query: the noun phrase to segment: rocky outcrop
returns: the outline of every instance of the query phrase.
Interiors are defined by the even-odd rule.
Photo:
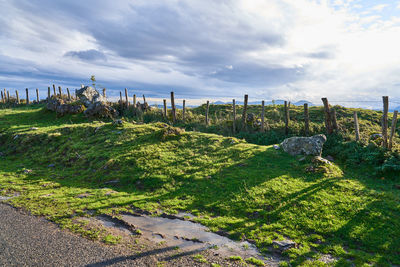
[[[310,137],[293,137],[285,139],[280,145],[284,151],[292,155],[298,155],[302,154],[305,155],[309,155],[320,156],[322,153],[323,146],[326,141],[326,135],[321,134]]]
[[[84,112],[85,115],[89,117],[108,118],[112,118],[117,116],[118,114],[118,112],[113,108],[106,103],[104,102],[102,102],[98,101],[100,102],[95,102],[89,105],[87,109]]]
[[[107,117],[112,118],[118,115],[118,112],[114,108],[107,104],[106,98],[101,95],[97,90],[89,86],[86,86],[76,91],[76,95],[86,108],[84,114],[89,117],[96,117],[105,118]]]
[[[63,116],[67,114],[76,114],[80,113],[84,111],[84,106],[78,102],[74,102],[57,97],[52,96],[54,97],[49,98],[47,104],[47,109],[54,111],[60,116]]]

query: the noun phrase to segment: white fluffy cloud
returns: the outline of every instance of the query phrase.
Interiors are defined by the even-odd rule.
[[[136,1],[52,1],[48,0],[16,1],[0,0],[0,82],[9,87],[21,86],[22,81],[30,81],[32,87],[43,86],[56,80],[78,85],[93,74],[105,85],[112,88],[135,86],[144,92],[154,96],[166,95],[173,87],[178,94],[196,97],[238,97],[245,93],[254,98],[272,99],[285,98],[293,101],[305,98],[319,103],[321,97],[326,96],[333,100],[380,100],[381,95],[390,95],[392,99],[400,101],[400,66],[398,62],[400,55],[400,18],[394,14],[387,16],[381,13],[398,5],[385,3],[364,8],[359,1],[287,0],[167,1],[144,0]]]

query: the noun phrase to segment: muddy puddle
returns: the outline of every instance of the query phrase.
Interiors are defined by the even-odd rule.
[[[185,220],[160,217],[154,217],[146,215],[122,215],[122,224],[129,225],[136,229],[140,229],[143,237],[158,243],[162,242],[169,246],[176,246],[183,250],[198,250],[213,249],[218,255],[225,256],[237,255],[243,258],[253,257],[261,259],[272,266],[279,263],[279,257],[267,257],[262,255],[253,244],[246,241],[242,242],[234,241],[228,238],[215,233],[209,232],[208,228],[200,224]],[[103,222],[104,227],[124,227],[104,217],[96,217]],[[181,213],[176,217],[183,218],[192,218],[193,215],[186,213]]]

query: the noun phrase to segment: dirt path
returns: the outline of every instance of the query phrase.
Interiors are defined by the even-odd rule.
[[[6,204],[0,202],[0,266],[210,266],[210,263],[218,263],[224,266],[236,264],[229,262],[210,251],[192,251],[181,253],[174,248],[162,246],[156,244],[150,245],[138,245],[143,249],[138,252],[136,246],[133,250],[123,246],[107,246],[98,242],[94,242],[66,231],[62,230],[52,223],[43,218],[29,215]],[[202,263],[195,260],[192,256],[199,253],[204,255],[208,263]]]

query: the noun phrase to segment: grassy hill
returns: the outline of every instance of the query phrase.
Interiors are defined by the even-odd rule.
[[[120,126],[107,121],[89,121],[80,114],[60,118],[39,106],[4,108],[0,110],[0,152],[4,153],[0,160],[0,194],[20,193],[20,197],[9,200],[13,205],[26,208],[34,214],[42,215],[63,226],[93,237],[73,222],[73,216],[87,214],[87,210],[114,215],[137,208],[155,213],[185,211],[196,215],[195,220],[207,226],[213,231],[223,230],[235,239],[248,239],[265,252],[274,250],[272,240],[290,238],[300,245],[284,253],[288,261],[294,265],[315,266],[323,254],[331,254],[338,259],[337,266],[372,264],[383,266],[400,265],[400,193],[397,169],[390,169],[386,174],[376,170],[397,153],[384,152],[368,140],[368,134],[379,130],[379,112],[360,110],[360,120],[363,142],[357,143],[352,140],[350,109],[337,110],[340,126],[344,133],[330,137],[325,153],[335,154],[339,161],[320,172],[310,173],[305,170],[311,163],[273,149],[271,145],[284,139],[280,106],[267,108],[270,132],[261,135],[255,128],[237,132],[239,138],[229,137],[229,106],[212,106],[210,114],[214,112],[212,126],[206,128],[202,122],[203,106],[187,112],[187,123],[177,122],[188,131],[165,125],[157,111],[135,115]],[[321,107],[311,107],[312,133],[323,132]],[[301,108],[292,108],[291,136],[302,132]],[[250,106],[250,112],[259,113],[259,106]],[[378,158],[383,161],[371,166],[368,160],[375,162]]]

